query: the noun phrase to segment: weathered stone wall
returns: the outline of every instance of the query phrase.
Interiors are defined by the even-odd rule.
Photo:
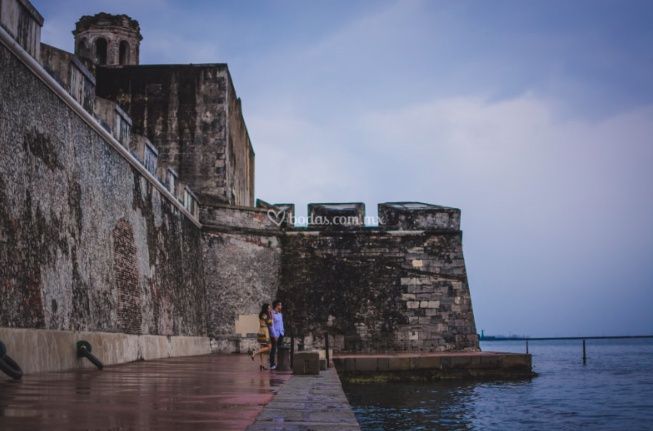
[[[207,282],[207,298],[209,335],[213,337],[231,336],[236,334],[236,322],[244,316],[254,317],[259,313],[262,303],[271,303],[277,294],[281,253],[278,237],[266,235],[212,231],[209,227],[205,232],[203,238],[203,252],[205,260],[205,274]],[[257,332],[258,328],[253,327],[241,335]]]
[[[200,229],[184,215],[95,131],[5,48],[0,46],[0,249],[0,326],[173,335],[206,335],[206,318]]]
[[[147,136],[159,151],[159,162],[162,166],[171,167],[178,173],[181,181],[189,185],[203,204],[217,203],[247,206],[253,206],[253,153],[227,66],[223,64],[201,65],[168,65],[112,67],[102,67],[97,69],[97,95],[116,101],[125,108],[133,120],[134,132]]]
[[[227,172],[227,188],[230,194],[229,202],[234,205],[250,206],[254,206],[254,178],[255,168],[254,164],[255,156],[246,125],[243,117],[242,110],[241,100],[237,98],[231,79],[230,83],[228,97],[228,123]]]
[[[218,227],[220,226],[239,229],[253,229],[265,231],[271,231],[267,233],[275,235],[280,233],[279,227],[268,215],[265,209],[250,207],[242,207],[222,205],[205,205],[201,207],[200,220],[205,226]]]
[[[90,113],[94,113],[95,101],[95,78],[89,70],[72,54],[49,45],[41,43],[40,59],[41,63],[45,69],[53,77]]]
[[[44,19],[34,7],[29,0],[0,0],[0,25],[31,55],[36,58],[39,58],[40,52],[41,29]]]
[[[254,195],[254,155],[227,65],[143,66],[105,67],[97,68],[97,95],[122,104],[133,118],[133,132],[146,135],[159,149],[159,173],[171,166],[179,175],[179,184],[186,183],[201,197],[201,227],[160,184],[120,146],[99,129],[87,113],[70,108],[67,95],[58,94],[37,78],[41,70],[28,59],[36,75],[0,44],[0,320],[0,327],[165,335],[209,335],[230,349],[243,347],[240,341],[254,342],[260,305],[279,296],[287,306],[288,333],[316,339],[327,331],[336,336],[336,349],[350,351],[408,350],[415,351],[476,350],[478,346],[462,250],[459,210],[412,202],[381,204],[378,213],[387,221],[378,228],[363,228],[364,204],[318,204],[310,213],[330,220],[353,215],[355,223],[345,226],[312,224],[309,229],[294,229],[280,210],[295,211],[291,205],[252,208]],[[45,63],[53,65],[64,58],[52,50]],[[61,62],[50,70],[57,76],[67,65]]]
[[[219,345],[215,350],[230,351],[245,350],[248,342],[256,343],[252,335],[258,331],[258,316],[262,303],[271,303],[277,294],[281,256],[281,248],[278,236],[281,232],[278,227],[267,216],[267,211],[262,209],[215,205],[202,207],[201,218],[203,225],[203,253],[206,284],[209,334]]]
[[[286,305],[286,318],[295,335],[319,339],[327,332],[335,336],[337,350],[346,351],[429,351],[478,350],[478,343],[462,251],[462,233],[458,230],[427,230],[407,231],[360,228],[337,230],[329,229],[288,231],[281,237],[282,251],[280,289],[279,296]]]

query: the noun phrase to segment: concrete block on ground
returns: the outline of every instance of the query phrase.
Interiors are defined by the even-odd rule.
[[[293,374],[300,375],[315,375],[319,374],[320,367],[319,354],[318,352],[296,352],[293,357]]]
[[[524,354],[493,352],[436,352],[381,354],[339,354],[334,359],[334,363],[339,373],[345,380],[357,382],[406,381],[426,381],[462,378],[530,378],[536,375],[532,370],[532,359],[530,355]]]

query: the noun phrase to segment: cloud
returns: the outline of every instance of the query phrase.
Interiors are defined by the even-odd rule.
[[[162,31],[153,30],[148,33],[142,44],[141,49],[145,51],[143,57],[143,63],[150,64],[161,64],[212,63],[221,62],[221,44],[211,40],[196,40],[191,43],[187,38],[175,33],[172,33],[166,30]]]
[[[267,143],[256,148],[257,172],[257,194],[264,199],[278,202],[299,199],[296,203],[305,205],[308,201],[323,201],[338,193],[344,198],[355,182],[352,166],[357,162],[349,157],[337,129],[330,129],[324,124],[319,124],[289,113],[284,114],[278,113],[262,117],[252,116],[248,123],[251,129],[256,131],[256,135]],[[300,214],[305,214],[305,208],[298,208]]]
[[[653,105],[598,120],[568,120],[557,116],[555,103],[529,95],[500,101],[491,101],[475,97],[440,99],[391,111],[371,112],[361,117],[360,126],[366,138],[360,141],[376,157],[391,159],[395,165],[408,166],[418,184],[432,185],[436,181],[449,182],[449,188],[458,193],[467,190],[472,193],[482,186],[484,202],[522,199],[537,209],[547,208],[546,214],[565,214],[568,210],[603,209],[609,201],[616,206],[632,205],[650,210],[649,201],[641,198],[652,197],[646,181],[653,179],[649,164],[653,159],[653,146],[649,137],[653,129]]]

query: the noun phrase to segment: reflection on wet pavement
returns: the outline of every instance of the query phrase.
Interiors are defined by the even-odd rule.
[[[22,381],[12,381],[0,376],[0,430],[123,430],[134,429],[179,430],[184,429],[241,430],[251,424],[279,387],[290,377],[289,373],[259,372],[258,365],[244,355],[210,355],[139,362],[106,368],[102,371],[84,370],[26,375]]]

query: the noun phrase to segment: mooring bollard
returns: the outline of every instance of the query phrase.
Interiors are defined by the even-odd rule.
[[[290,347],[284,343],[284,344],[279,346],[277,350],[278,359],[277,360],[277,364],[276,371],[287,371],[291,370],[292,365],[291,364],[291,360]]]
[[[88,359],[92,363],[100,370],[104,369],[101,361],[91,353],[92,349],[91,345],[88,341],[81,340],[76,343],[77,349],[77,357],[80,358],[84,357]]]
[[[319,375],[320,368],[320,364],[319,353],[315,351],[296,352],[293,367],[293,374],[302,375]]]
[[[8,355],[6,353],[6,346],[0,340],[0,370],[12,378],[16,380],[20,380],[23,374],[22,370],[18,364]]]
[[[584,338],[582,341],[582,357],[583,365],[587,364],[586,363],[586,341]]]

